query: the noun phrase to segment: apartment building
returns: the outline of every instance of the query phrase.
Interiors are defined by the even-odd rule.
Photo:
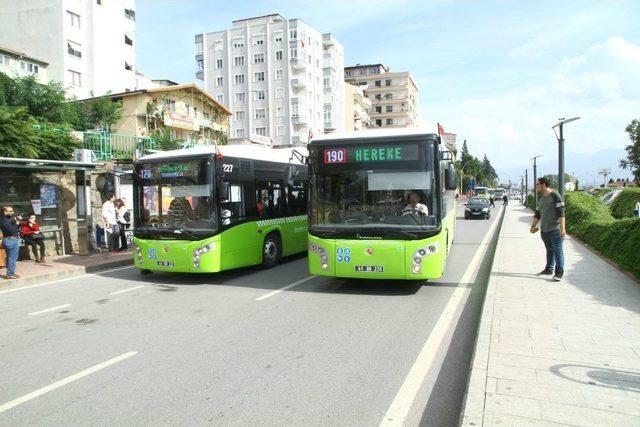
[[[391,72],[388,67],[381,64],[358,65],[345,68],[345,82],[363,87],[366,96],[372,103],[369,113],[371,122],[369,127],[415,127],[418,114],[419,104],[418,89],[409,72]]]
[[[204,82],[205,90],[232,111],[231,126],[231,137],[235,140],[259,140],[273,146],[304,145],[315,134],[344,130],[344,82],[343,78],[344,60],[343,48],[332,34],[323,34],[299,19],[287,19],[277,14],[233,21],[231,29],[195,35],[196,53],[196,77]]]
[[[19,52],[0,46],[0,71],[10,77],[19,77],[34,76],[37,81],[41,83],[46,83],[49,81],[48,76],[48,63],[40,59],[31,57],[24,53]]]
[[[345,131],[357,131],[365,129],[370,126],[369,110],[371,109],[372,103],[364,94],[363,86],[357,86],[349,83],[345,83]]]
[[[48,79],[61,82],[68,90],[68,95],[80,98],[103,95],[108,92],[119,92],[135,89],[135,0],[0,0],[0,45],[17,52],[25,52],[48,64]]]

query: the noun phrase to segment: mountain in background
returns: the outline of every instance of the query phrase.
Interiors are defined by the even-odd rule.
[[[619,161],[626,157],[627,152],[623,149],[604,149],[592,154],[578,153],[565,153],[565,172],[574,175],[578,178],[580,185],[602,185],[604,181],[603,175],[598,175],[598,169],[609,168],[612,174],[607,179],[627,178],[632,179],[632,175],[630,171],[625,171],[619,167]],[[524,164],[513,167],[502,168],[496,169],[501,183],[506,183],[510,180],[514,183],[520,183],[520,176],[524,174],[525,169],[529,169],[529,185],[532,186],[533,172],[533,167],[530,161],[528,164]],[[538,159],[537,166],[538,176],[542,176],[548,174],[557,174],[558,167],[557,160],[557,151],[555,152],[546,154],[541,158]]]

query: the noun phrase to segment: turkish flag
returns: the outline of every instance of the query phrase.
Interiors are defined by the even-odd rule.
[[[437,124],[438,134],[441,135],[445,133],[445,131],[441,124],[439,123]]]

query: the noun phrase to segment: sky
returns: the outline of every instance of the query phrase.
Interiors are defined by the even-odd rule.
[[[320,31],[333,33],[345,49],[345,64],[385,63],[392,71],[410,71],[419,89],[420,124],[435,130],[437,121],[449,132],[457,134],[459,148],[466,139],[471,154],[481,158],[485,153],[498,171],[501,179],[519,181],[518,171],[530,165],[530,158],[540,154],[549,166],[557,162],[557,143],[552,128],[558,118],[580,116],[580,120],[566,125],[565,132],[568,172],[581,166],[571,164],[572,154],[591,155],[589,170],[601,167],[616,169],[614,149],[621,152],[630,141],[624,129],[633,119],[640,119],[640,0],[605,1],[575,0],[495,0],[328,0],[318,1],[136,0],[137,68],[151,78],[165,78],[184,83],[189,82],[202,83],[195,78],[194,34],[229,29],[233,20],[279,12],[287,19],[300,18]]]

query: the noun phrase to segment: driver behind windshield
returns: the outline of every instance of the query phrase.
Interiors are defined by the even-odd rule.
[[[411,192],[409,196],[409,202],[404,208],[402,212],[404,215],[412,213],[418,213],[422,215],[428,215],[428,209],[425,204],[421,203],[421,199],[420,195],[415,192]]]

